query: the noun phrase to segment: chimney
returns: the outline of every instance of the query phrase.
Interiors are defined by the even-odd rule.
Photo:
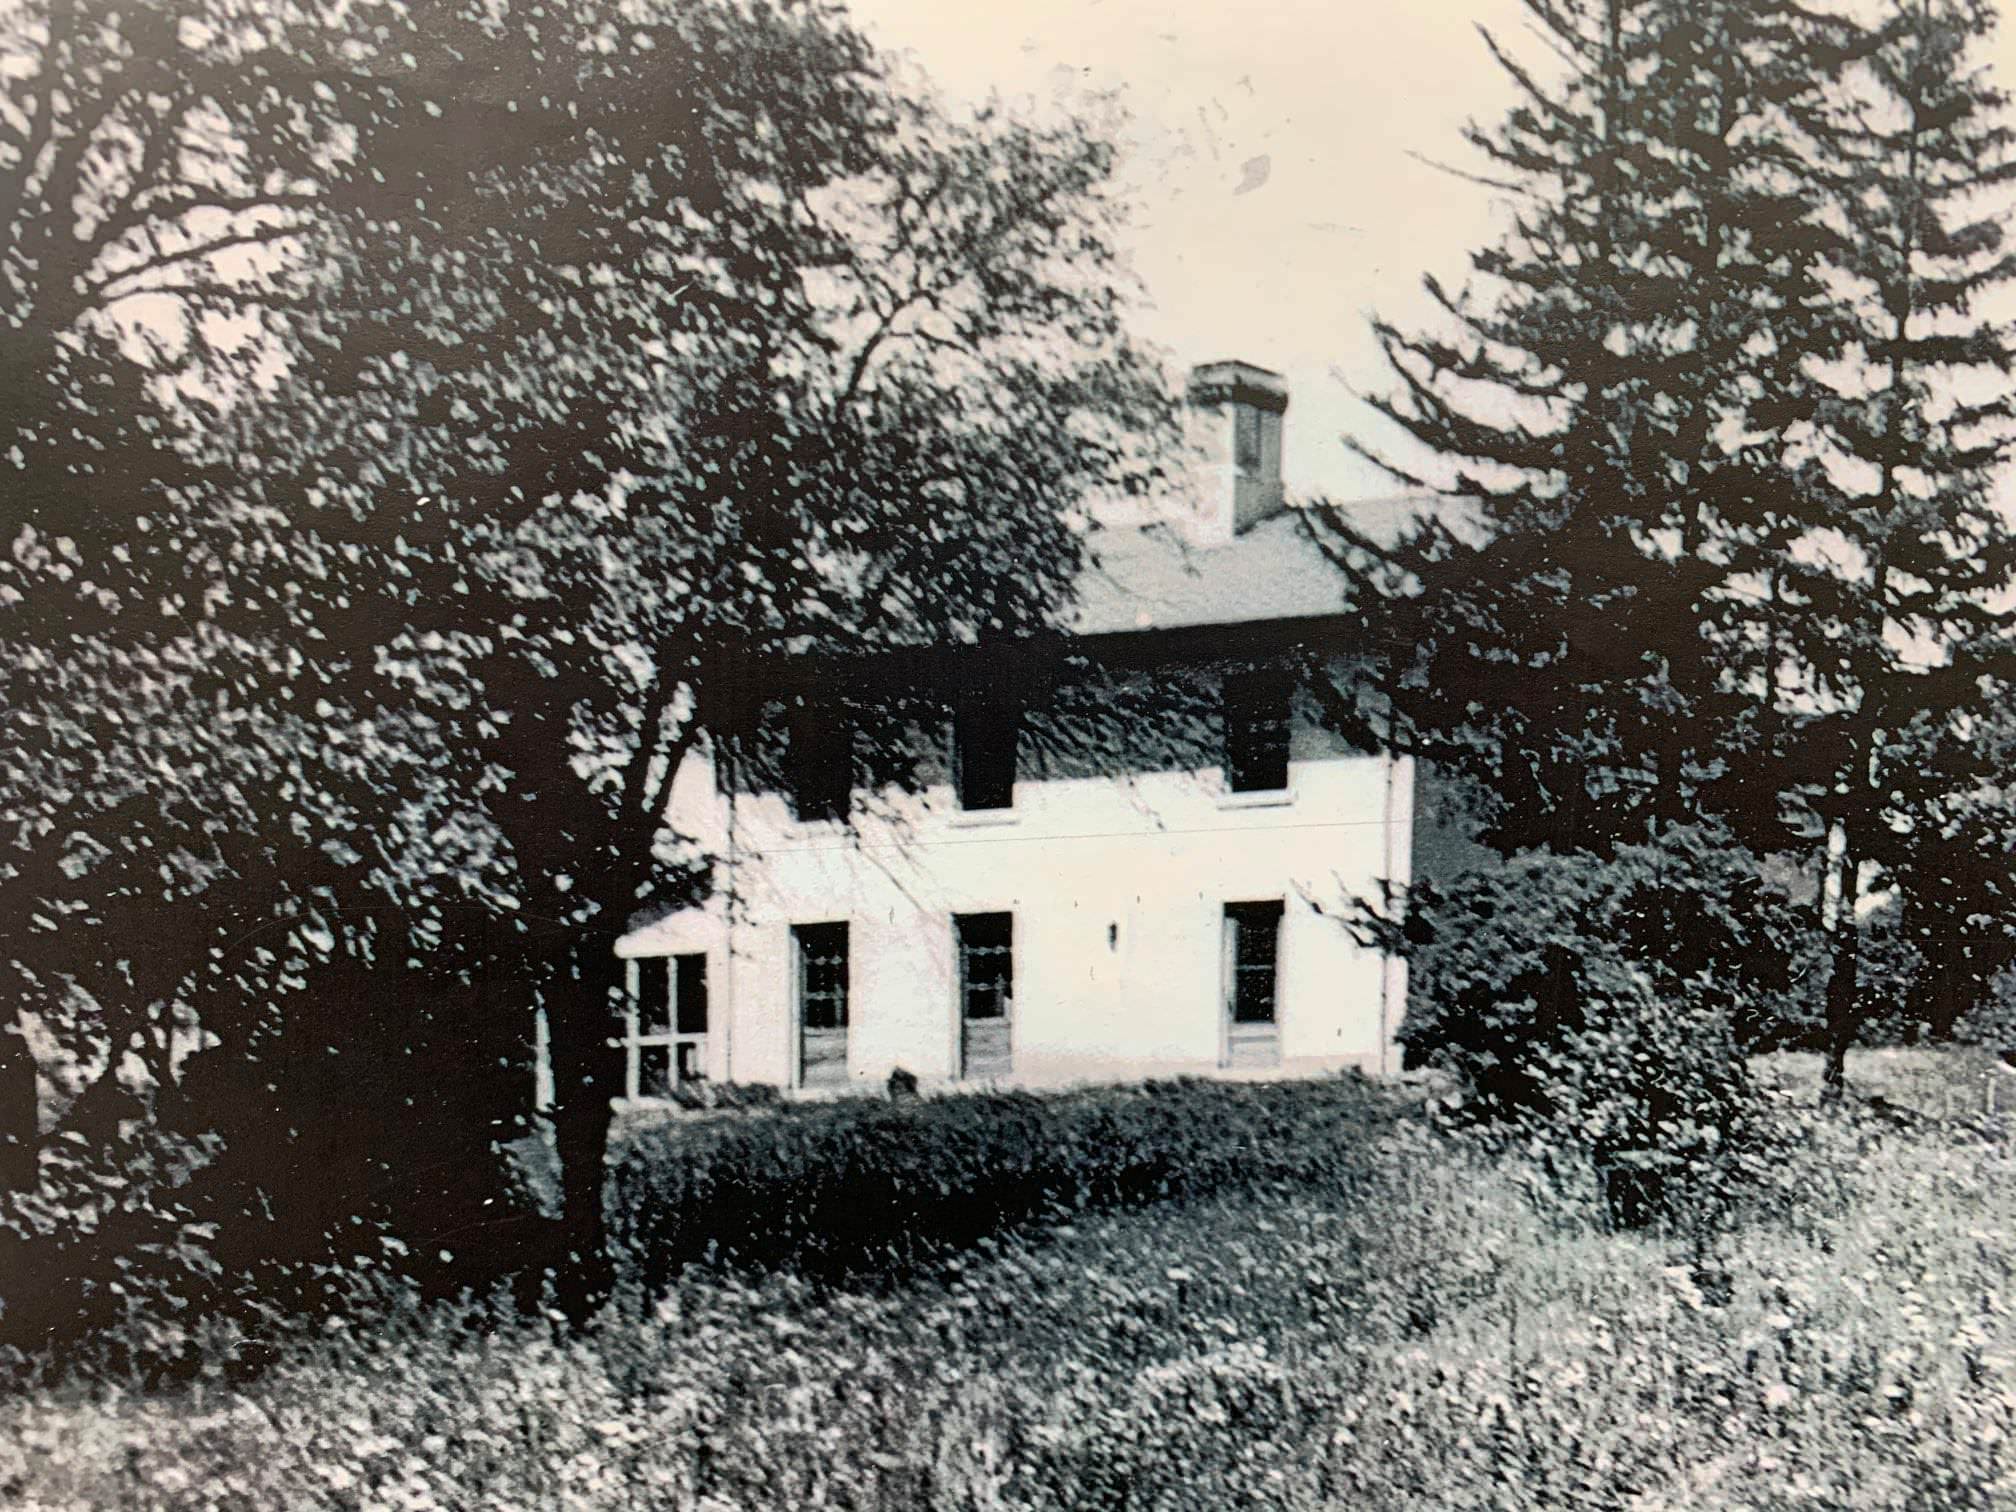
[[[1194,367],[1188,379],[1189,436],[1196,459],[1196,536],[1200,545],[1220,544],[1285,508],[1281,468],[1283,417],[1288,403],[1287,386],[1279,374],[1240,361],[1219,361]]]

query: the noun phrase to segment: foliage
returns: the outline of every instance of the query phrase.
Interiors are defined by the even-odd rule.
[[[1999,864],[2016,838],[2016,803],[2006,777],[2016,766],[2016,733],[2005,711],[2010,707],[1999,679],[1990,684],[1996,702],[1971,717],[1964,728],[1941,728],[1934,737],[1909,739],[1916,766],[1909,834],[1888,864],[1890,878],[1900,886],[1898,930],[1919,961],[1910,983],[1911,1010],[1933,1035],[1945,1035],[1970,1019],[1978,1033],[2005,997],[2003,985],[2016,961],[2016,904],[2007,865]],[[2016,1033],[2004,1038],[2004,1046],[2016,1045]]]
[[[1539,846],[1601,849],[1705,812],[1741,823],[1748,794],[1730,793],[1778,736],[1760,708],[1756,678],[1771,663],[1770,606],[1757,591],[1813,515],[1810,478],[1792,464],[1817,395],[1813,370],[1839,339],[1825,296],[1825,254],[1835,234],[1809,207],[1828,121],[1820,112],[1843,62],[1843,29],[1791,0],[1532,2],[1525,9],[1560,61],[1547,72],[1527,68],[1487,34],[1520,99],[1502,122],[1466,131],[1486,180],[1511,193],[1515,209],[1504,235],[1471,257],[1471,281],[1459,292],[1427,280],[1438,317],[1416,332],[1375,320],[1395,389],[1367,400],[1383,424],[1353,444],[1403,481],[1463,498],[1388,546],[1353,531],[1345,511],[1331,513],[1342,560],[1364,581],[1380,644],[1400,648],[1389,682],[1402,740],[1493,798],[1482,837],[1504,854]]]
[[[593,1303],[603,1148],[614,1067],[605,1045],[619,970],[611,946],[642,909],[687,904],[708,884],[710,860],[664,829],[667,793],[691,750],[740,728],[754,663],[785,654],[845,654],[1028,630],[1054,614],[1082,549],[1068,512],[1089,488],[1126,486],[1146,463],[1129,449],[1160,412],[1159,381],[1125,339],[1107,187],[1111,150],[1076,122],[1037,127],[988,108],[965,120],[908,91],[833,12],[690,8],[669,12],[650,51],[618,49],[616,68],[653,95],[654,109],[477,180],[463,214],[372,203],[345,227],[344,283],[308,333],[311,385],[258,448],[301,460],[264,490],[313,502],[318,535],[361,550],[374,596],[317,593],[305,618],[338,645],[358,645],[344,690],[421,711],[452,735],[459,816],[495,866],[473,893],[499,918],[550,1021],[568,1239],[587,1266],[567,1302],[578,1314]],[[668,137],[665,114],[701,123]]]
[[[196,1056],[167,1088],[147,1082],[139,1056],[88,1083],[41,1154],[36,1181],[0,1197],[0,1348],[34,1356],[92,1360],[140,1375],[184,1370],[226,1338],[248,1359],[281,1335],[344,1305],[357,1277],[394,1262],[422,1296],[444,1296],[514,1275],[530,1290],[556,1258],[531,1193],[513,1191],[499,1173],[495,1146],[514,1130],[503,1117],[491,1125],[468,1118],[476,1099],[458,1097],[462,1117],[442,1118],[442,1084],[494,1075],[489,1044],[469,1039],[470,1010],[441,979],[341,962],[293,1001],[283,1032],[272,1027],[236,1055]],[[354,1029],[359,1010],[398,1014],[399,1041]],[[369,1118],[333,1113],[369,1103]]]
[[[185,1137],[154,1122],[142,1102],[114,1076],[105,1076],[83,1094],[111,1126],[111,1137],[93,1140],[77,1129],[66,1130],[42,1156],[35,1186],[0,1193],[0,1276],[13,1278],[0,1295],[0,1360],[13,1365],[60,1356],[113,1376],[143,1373],[190,1350],[230,1287],[213,1250],[217,1228],[187,1188],[217,1154],[218,1139]]]
[[[651,1293],[683,1265],[703,1260],[824,1272],[902,1269],[1032,1219],[1238,1189],[1284,1189],[1328,1184],[1355,1168],[1352,1145],[1376,1131],[1384,1116],[1369,1092],[1332,1082],[1239,1086],[1176,1082],[1063,1094],[975,1093],[915,1099],[788,1104],[755,1116],[645,1123],[620,1142],[612,1164],[609,1201],[613,1229],[637,1279]]]
[[[1464,497],[1388,547],[1332,512],[1333,542],[1400,654],[1389,675],[1399,738],[1491,796],[1479,835],[1502,852],[1609,848],[1702,817],[1760,855],[1836,845],[1834,867],[1852,901],[1872,882],[1902,892],[1930,990],[1911,995],[1947,1025],[2008,961],[1999,887],[1953,863],[1955,829],[1999,802],[2001,691],[2016,540],[1993,495],[2011,434],[2009,329],[1990,312],[2013,271],[2003,232],[2016,135],[1983,61],[1996,13],[1972,0],[1827,11],[1794,3],[1536,0],[1526,7],[1559,65],[1531,69],[1489,38],[1520,99],[1501,122],[1466,131],[1486,179],[1515,198],[1509,229],[1474,257],[1460,293],[1428,281],[1439,315],[1418,331],[1374,322],[1396,382],[1358,448],[1407,481]],[[1832,933],[1826,1014],[1836,1072],[1867,1011],[1855,929]]]
[[[1513,1161],[1488,1161],[1404,1118],[1353,1148],[1345,1202],[1326,1192],[1237,1194],[1099,1216],[1006,1238],[889,1289],[695,1268],[652,1306],[568,1338],[479,1305],[330,1331],[257,1381],[157,1394],[58,1385],[0,1403],[0,1487],[29,1509],[136,1503],[178,1511],[251,1505],[535,1508],[552,1506],[1120,1508],[1522,1506],[1993,1508],[2016,1494],[2016,1337],[2009,1315],[2016,1233],[2005,1119],[1891,1121],[1873,1111],[1812,1112],[1818,1056],[1766,1063],[1759,1078],[1800,1110],[1781,1177],[1707,1260],[1652,1236],[1607,1234],[1569,1204],[1533,1205]],[[1946,1081],[1980,1095],[1977,1067],[1940,1054],[1857,1054],[1855,1080],[1920,1110]]]
[[[0,874],[0,901],[31,926],[9,960],[11,1003],[48,1030],[53,1000],[83,1002],[65,1050],[81,1065],[134,1042],[163,1087],[180,1072],[169,1024],[192,1015],[225,1055],[278,1072],[276,1118],[298,1129],[327,1087],[278,1046],[330,1047],[315,982],[417,961],[488,1001],[456,1027],[476,1075],[447,1079],[464,1129],[499,1131],[501,1088],[517,1090],[535,1001],[552,1023],[568,1237],[585,1262],[568,1305],[592,1305],[617,965],[610,945],[641,908],[683,904],[707,886],[709,859],[662,825],[683,758],[734,713],[749,656],[988,637],[1048,622],[1083,550],[1071,513],[1087,491],[1141,484],[1166,407],[1158,372],[1127,341],[1109,146],[1082,123],[943,109],[824,4],[489,6],[198,8],[50,1],[9,22],[0,210],[17,249],[5,261],[12,316],[37,338],[11,355],[4,451],[21,525],[0,571],[8,809],[23,816]],[[350,1025],[393,1045],[437,1030],[374,1004]],[[65,269],[98,298],[73,308]]]
[[[1955,993],[1980,994],[2008,956],[1971,915],[2000,912],[1981,889],[1951,886],[1952,811],[2000,780],[2004,740],[1979,727],[2004,696],[1990,677],[2007,657],[2010,582],[2016,581],[2016,536],[1997,498],[2016,423],[2007,383],[2016,369],[2016,330],[1989,314],[2016,272],[2004,232],[2016,169],[2016,120],[1984,64],[1998,20],[1995,8],[1966,0],[1891,5],[1844,79],[1829,199],[1849,232],[1833,253],[1840,299],[1854,332],[1815,419],[1814,449],[1832,486],[1819,489],[1808,540],[1829,542],[1788,562],[1780,584],[1797,609],[1784,638],[1799,695],[1787,717],[1796,735],[1776,784],[1789,810],[1840,836],[1843,893],[1857,896],[1865,868],[1900,895],[1925,966],[1927,1015],[1951,1025]],[[1855,930],[1837,931],[1827,1007],[1834,1071],[1873,1003],[1860,993]]]
[[[1539,851],[1410,891],[1401,918],[1377,921],[1374,929],[1409,957],[1412,1008],[1400,1032],[1410,1062],[1451,1072],[1463,1086],[1448,1112],[1498,1142],[1544,1153],[1564,1170],[1593,1170],[1615,1220],[1636,1227],[1658,1217],[1712,1218],[1725,1203],[1717,1183],[1739,1178],[1760,1133],[1743,1053],[1782,1016],[1793,986],[1791,948],[1804,933],[1789,908],[1765,888],[1747,855],[1711,830],[1671,831],[1660,845],[1623,846],[1609,858]]]

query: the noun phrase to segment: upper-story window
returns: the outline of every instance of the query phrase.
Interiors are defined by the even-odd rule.
[[[786,761],[789,792],[795,818],[802,821],[847,819],[853,782],[852,759],[852,725],[845,709],[818,706],[808,700],[792,707],[788,723]]]
[[[1225,772],[1228,788],[1234,792],[1283,791],[1288,786],[1289,728],[1292,683],[1285,673],[1271,668],[1227,674],[1224,685]]]
[[[1014,701],[999,694],[975,694],[958,699],[953,716],[953,776],[960,809],[969,811],[1013,808],[1020,712]]]

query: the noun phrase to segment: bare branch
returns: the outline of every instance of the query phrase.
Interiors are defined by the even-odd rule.
[[[307,228],[297,223],[225,235],[189,249],[160,253],[136,265],[108,273],[92,284],[92,291],[104,299],[119,299],[157,291],[150,287],[114,291],[114,286],[150,273],[186,264],[229,249],[274,244],[305,233]]]

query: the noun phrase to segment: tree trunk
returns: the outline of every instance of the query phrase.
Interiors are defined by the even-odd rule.
[[[0,1026],[0,1195],[14,1191],[28,1191],[38,1180],[39,1104],[36,1064],[26,1038],[15,1024]]]
[[[1856,912],[1858,865],[1852,849],[1845,849],[1840,861],[1841,888],[1833,919],[1833,947],[1826,991],[1825,1055],[1822,1086],[1823,1101],[1832,1103],[1840,1101],[1845,1091],[1845,1059],[1862,1023],[1859,983],[1859,924]]]
[[[555,1282],[558,1305],[576,1328],[586,1323],[610,1297],[614,1272],[608,1247],[605,1203],[607,1147],[612,1120],[611,1099],[623,1093],[623,1052],[610,1042],[618,1034],[617,1004],[623,974],[609,939],[591,931],[571,948],[569,965],[549,992],[550,1053],[554,1088],[553,1128],[561,1173],[562,1209]]]
[[[551,857],[550,868],[596,879],[582,916],[606,923],[582,925],[540,972],[553,1082],[552,1126],[561,1175],[562,1212],[553,1261],[557,1302],[576,1328],[588,1322],[610,1297],[614,1276],[605,1212],[606,1161],[612,1116],[611,1099],[625,1092],[620,1012],[624,987],[623,963],[613,953],[618,934],[634,914],[657,870],[652,847],[663,821],[673,779],[699,735],[693,720],[660,749],[657,734],[674,691],[655,685],[640,726],[645,736],[630,761],[614,811],[581,786],[549,747],[511,758],[515,769],[544,779],[526,786],[544,801],[515,807],[516,832],[506,830],[517,856]],[[541,675],[505,664],[504,673],[522,677],[515,706],[540,712],[523,729],[565,728],[572,704]],[[576,840],[572,850],[556,854],[552,837],[565,834]],[[673,658],[674,650],[659,648],[660,663]],[[654,781],[653,752],[664,757]]]

